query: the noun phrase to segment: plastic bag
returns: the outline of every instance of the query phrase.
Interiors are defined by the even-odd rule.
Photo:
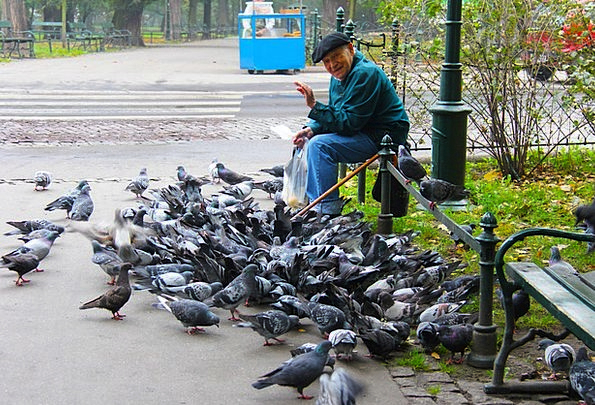
[[[302,149],[296,148],[293,149],[292,156],[284,168],[284,172],[282,196],[283,201],[290,207],[295,209],[307,205],[308,201],[306,193],[307,171],[307,147],[308,141],[306,141]]]

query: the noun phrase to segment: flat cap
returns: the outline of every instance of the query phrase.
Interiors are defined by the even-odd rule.
[[[351,41],[349,37],[345,33],[335,32],[328,35],[321,39],[314,50],[312,54],[312,62],[317,63],[321,61],[327,53],[343,45],[350,43]]]

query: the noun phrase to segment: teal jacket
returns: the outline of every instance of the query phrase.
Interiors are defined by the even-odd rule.
[[[361,52],[356,50],[351,71],[343,81],[331,78],[329,89],[329,103],[326,105],[317,101],[308,116],[311,120],[308,124],[315,134],[326,133],[338,133],[347,136],[361,131],[367,134],[379,145],[382,138],[385,134],[390,134],[394,143],[404,144],[409,130],[409,120],[403,105],[392,84],[382,69],[365,58]]]

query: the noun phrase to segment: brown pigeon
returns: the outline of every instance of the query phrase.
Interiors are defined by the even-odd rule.
[[[112,319],[117,320],[122,320],[125,315],[119,313],[119,311],[128,301],[131,295],[131,287],[130,287],[128,271],[132,268],[132,264],[126,262],[118,265],[119,269],[119,275],[115,286],[100,296],[80,306],[79,309],[99,308],[103,308],[111,311],[113,315]]]

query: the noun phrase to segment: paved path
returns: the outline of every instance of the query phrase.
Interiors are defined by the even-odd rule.
[[[288,350],[307,341],[318,342],[322,338],[307,319],[303,331],[289,334],[285,345],[263,348],[261,337],[250,330],[233,328],[226,311],[215,310],[224,321],[219,329],[211,328],[204,334],[190,337],[171,315],[150,307],[155,297],[137,291],[122,312],[128,315],[123,322],[112,321],[106,310],[79,311],[79,304],[106,291],[106,276],[90,260],[91,244],[77,233],[67,232],[56,243],[50,255],[43,263],[44,273],[31,274],[31,283],[21,288],[14,287],[14,273],[7,271],[0,272],[0,317],[4,326],[0,329],[0,366],[5,372],[0,383],[4,403],[17,404],[189,403],[230,404],[302,403],[290,388],[274,387],[258,391],[249,386],[255,379],[288,358]],[[136,205],[136,200],[123,188],[141,167],[147,167],[155,188],[173,183],[176,165],[183,164],[192,174],[203,175],[214,157],[236,170],[257,175],[258,169],[285,162],[289,157],[291,146],[288,141],[273,137],[268,126],[272,123],[289,123],[288,119],[278,117],[269,121],[151,119],[147,120],[6,120],[0,123],[2,169],[0,173],[0,221],[42,218],[69,225],[62,212],[47,212],[42,209],[47,203],[73,187],[82,178],[89,179],[96,207],[93,223],[111,222],[115,208]],[[0,66],[0,86],[6,92],[6,80],[20,93],[40,86],[51,95],[67,83],[89,92],[133,87],[143,91],[161,78],[159,57],[172,61],[168,55],[179,48],[129,51],[119,54],[96,54],[74,59],[20,61]],[[400,390],[382,364],[364,357],[365,348],[360,348],[357,360],[344,366],[357,378],[367,382],[368,391],[358,403],[371,404],[405,402]],[[177,88],[192,78],[233,80],[228,76],[211,73],[198,76],[199,67],[178,59],[172,70],[182,69],[175,82],[156,86]],[[47,191],[35,192],[31,181],[33,173],[41,169],[51,171],[56,179]],[[233,67],[219,63],[217,68],[242,82],[254,81],[255,77],[242,74]],[[0,236],[0,252],[5,253],[21,244],[14,237]],[[31,76],[40,77],[38,69],[49,64],[54,67],[44,83],[31,82]],[[105,73],[104,79],[73,75],[75,69]],[[140,62],[153,65],[146,76],[135,69]],[[265,193],[256,196],[263,209],[272,206]],[[261,132],[259,137],[246,136],[246,125]],[[315,382],[306,392],[316,394],[319,388]],[[264,79],[276,81],[288,78],[262,75]],[[2,233],[12,229],[5,223]],[[257,311],[265,308],[251,308],[243,311]],[[217,190],[206,188],[206,194]],[[122,73],[128,65],[132,70]]]

